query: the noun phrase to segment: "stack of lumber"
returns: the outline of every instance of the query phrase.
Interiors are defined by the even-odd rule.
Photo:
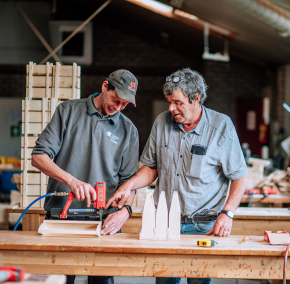
[[[286,171],[282,170],[277,170],[265,178],[259,183],[258,182],[257,188],[265,189],[268,188],[275,188],[279,190],[282,193],[290,194],[290,168],[286,168],[288,169]]]
[[[27,65],[26,84],[26,98],[22,102],[22,127],[21,150],[21,169],[23,172],[21,178],[21,192],[20,207],[26,207],[34,200],[42,195],[46,194],[46,190],[48,177],[35,168],[31,166],[31,156],[32,150],[38,137],[50,121],[57,106],[65,100],[72,99],[80,99],[80,67],[75,63],[71,66],[63,66],[57,62],[55,66],[48,62],[44,65],[38,65],[31,62]],[[43,208],[44,202],[44,198],[32,206],[38,208]]]

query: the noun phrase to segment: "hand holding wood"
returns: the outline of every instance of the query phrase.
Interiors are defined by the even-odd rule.
[[[109,215],[106,219],[103,224],[103,228],[101,232],[101,235],[105,235],[108,234],[112,235],[118,232],[121,228],[125,222],[129,217],[129,214],[126,208],[122,209]]]

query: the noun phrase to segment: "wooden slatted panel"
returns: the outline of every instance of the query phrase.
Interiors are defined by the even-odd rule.
[[[42,111],[42,100],[29,100],[28,103],[28,111]],[[51,105],[51,101],[50,100],[46,100],[45,104],[45,108],[47,112],[50,112]],[[26,110],[25,109],[25,100],[23,100],[22,103],[22,111]],[[64,101],[57,101],[56,103],[56,107],[57,106],[63,102]]]
[[[59,88],[58,100],[59,99],[65,99],[65,100],[73,98],[72,97],[72,88]],[[46,89],[44,88],[32,88],[32,98],[41,98],[46,97]],[[80,88],[76,88],[75,90],[74,97],[75,95],[78,100],[80,98],[80,94],[81,92]],[[48,98],[54,97],[55,95],[55,88],[52,88],[51,92],[53,93],[51,95],[50,93]],[[28,96],[29,90],[29,88],[26,88],[26,96]]]
[[[40,196],[41,194],[41,185],[39,184],[37,185],[29,185],[28,187],[27,194],[31,196]],[[22,186],[23,185],[20,185],[20,190]],[[47,183],[44,184],[47,186]]]
[[[27,147],[29,148],[33,148],[35,145],[35,141],[36,141],[38,137],[36,136],[32,136],[34,137],[28,137],[27,140]],[[21,138],[21,146],[23,149],[24,145],[24,139],[26,138],[22,137]],[[22,157],[22,154],[21,155]]]
[[[73,66],[64,65],[60,65],[59,70],[59,77],[72,77],[73,75]],[[81,71],[80,66],[77,66],[76,69],[76,77],[81,77]],[[56,72],[56,66],[53,66],[53,74],[57,73]]]
[[[40,185],[41,181],[41,177],[40,173],[27,173],[27,184],[30,185]],[[47,185],[48,181],[48,176],[46,176],[46,180],[45,182]],[[22,173],[21,175],[23,175]]]
[[[47,85],[47,77],[45,76],[33,76],[32,87],[46,87]],[[48,86],[51,87],[52,87],[52,76],[49,76],[48,79]],[[26,87],[29,87],[29,76],[26,76]]]
[[[32,75],[35,76],[45,76],[47,73],[47,66],[45,65],[35,65],[33,69]],[[53,67],[52,63],[50,64],[49,65],[49,76],[52,76],[53,72],[52,74],[52,65]],[[27,74],[31,73],[29,71],[29,65],[28,64],[26,68],[26,72]]]

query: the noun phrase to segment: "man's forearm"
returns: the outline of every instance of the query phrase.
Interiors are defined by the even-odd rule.
[[[130,180],[123,184],[128,188],[130,188],[131,191],[133,191],[139,188],[141,188],[150,185],[157,177],[157,168],[150,168],[146,166],[144,166],[136,173],[137,174],[130,179]]]
[[[223,209],[224,210],[229,210],[233,212],[235,212],[235,211],[239,205],[245,191],[247,179],[247,176],[246,176],[234,181],[232,181],[230,189],[230,192],[226,203]]]
[[[64,184],[68,185],[69,182],[74,179],[74,177],[65,171],[60,168],[51,160],[47,154],[35,154],[33,155],[32,156],[32,163],[31,161],[32,166],[37,168],[38,169],[46,175]]]

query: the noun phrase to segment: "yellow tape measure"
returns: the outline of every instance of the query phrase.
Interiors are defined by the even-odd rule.
[[[211,247],[215,245],[216,244],[218,244],[216,241],[208,239],[203,239],[205,240],[198,240],[197,243],[198,246],[207,247]]]

